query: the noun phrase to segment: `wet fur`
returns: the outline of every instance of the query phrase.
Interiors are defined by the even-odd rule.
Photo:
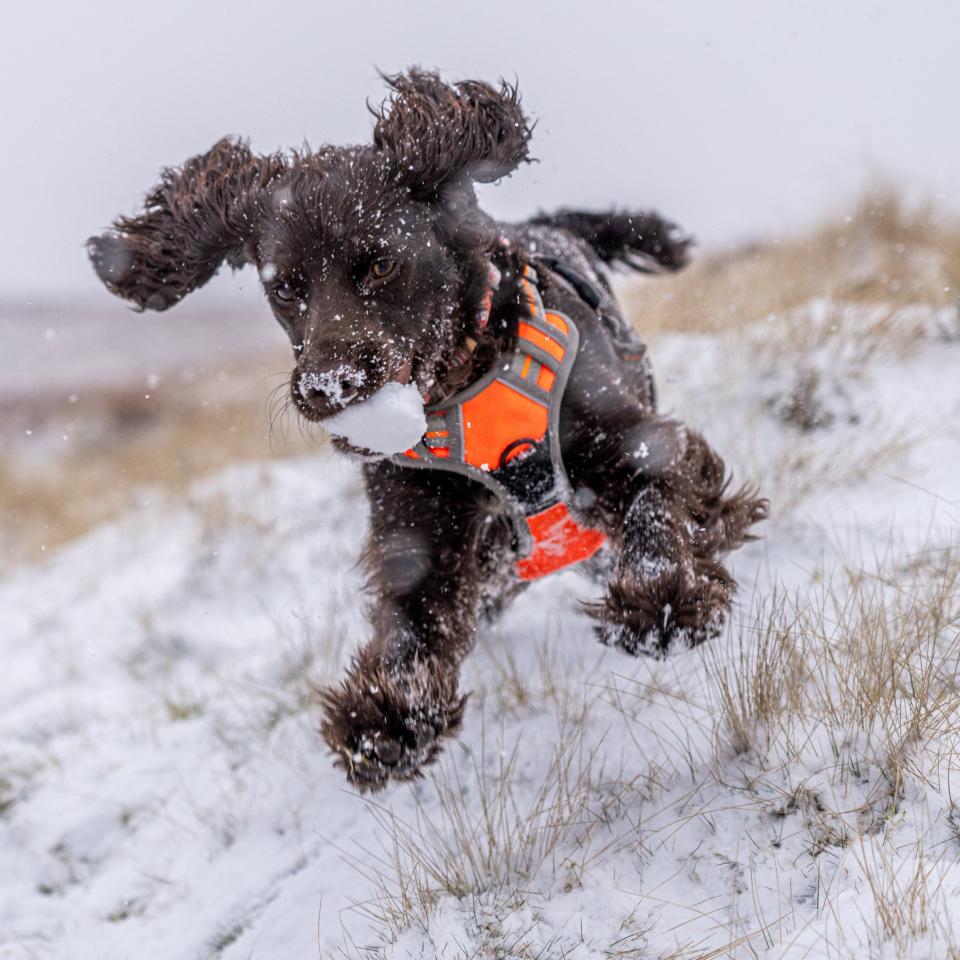
[[[518,225],[497,224],[478,208],[472,184],[501,178],[527,160],[531,130],[515,88],[469,81],[449,86],[433,73],[416,70],[387,79],[392,95],[378,108],[372,145],[321,148],[313,153],[257,156],[241,141],[226,139],[178,168],[165,170],[138,216],[118,218],[111,230],[89,241],[90,260],[108,289],[142,309],[165,310],[211,278],[222,264],[257,266],[273,313],[290,336],[295,361],[290,396],[305,419],[321,420],[336,408],[330,395],[304,388],[305,374],[330,375],[348,368],[360,402],[392,379],[408,380],[437,402],[482,375],[513,345],[524,302],[518,279],[525,264],[534,266],[546,307],[568,313],[580,330],[581,344],[561,408],[560,437],[565,464],[584,519],[608,532],[608,561],[591,564],[604,596],[588,606],[601,640],[630,654],[660,655],[703,642],[719,632],[736,587],[721,558],[750,537],[749,528],[766,515],[766,503],[750,490],[731,492],[723,462],[700,435],[657,413],[649,360],[611,293],[604,267],[615,266],[645,271],[678,269],[687,260],[689,239],[656,213],[559,211]],[[322,733],[351,782],[366,790],[416,776],[461,725],[466,699],[459,687],[459,666],[472,647],[480,618],[495,615],[522,586],[510,574],[519,543],[502,504],[483,486],[455,473],[413,470],[381,460],[363,465],[372,526],[365,553],[372,639],[355,657],[341,683],[321,691]],[[476,321],[492,261],[503,275],[485,328]],[[556,257],[586,279],[599,302],[591,306],[547,258]],[[388,282],[371,279],[371,262],[385,255],[394,266]]]

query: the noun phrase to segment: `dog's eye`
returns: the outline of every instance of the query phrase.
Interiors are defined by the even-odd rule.
[[[388,258],[379,258],[371,262],[368,272],[369,278],[373,280],[382,280],[391,275],[396,270],[396,261]]]
[[[294,300],[296,296],[296,291],[290,283],[284,282],[277,285],[273,288],[273,292],[276,298],[282,301],[287,302]]]

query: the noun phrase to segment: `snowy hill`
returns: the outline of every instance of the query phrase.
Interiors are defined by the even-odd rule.
[[[573,572],[538,583],[482,638],[466,669],[464,687],[473,691],[463,733],[424,780],[365,800],[349,789],[319,740],[313,686],[334,678],[365,633],[356,558],[364,535],[365,507],[354,468],[328,454],[231,468],[194,488],[188,502],[158,495],[144,509],[82,537],[40,566],[18,569],[0,587],[0,958],[299,960],[319,956],[485,958],[960,957],[960,772],[957,761],[960,549],[960,324],[955,307],[843,302],[816,298],[761,321],[707,335],[662,333],[654,349],[663,405],[699,427],[743,479],[756,480],[773,503],[762,539],[732,557],[742,593],[724,639],[658,664],[600,648],[578,603],[593,587]]]

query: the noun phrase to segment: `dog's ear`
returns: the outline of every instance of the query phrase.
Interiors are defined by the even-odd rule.
[[[163,170],[160,182],[146,197],[142,215],[117,218],[111,230],[88,241],[88,252],[97,275],[111,291],[143,308],[163,311],[209,280],[224,260],[236,268],[248,260],[247,242],[252,239],[253,206],[257,193],[286,169],[282,156],[255,157],[244,142],[225,137],[205,153],[191,158],[180,167]]]
[[[528,158],[528,147],[532,129],[521,108],[517,88],[502,81],[498,89],[479,81],[465,81],[448,86],[436,73],[413,69],[407,73],[385,78],[393,92],[375,113],[377,120],[373,135],[374,147],[388,158],[395,169],[398,180],[419,195],[433,196],[445,185],[468,180],[490,182],[507,175]]]

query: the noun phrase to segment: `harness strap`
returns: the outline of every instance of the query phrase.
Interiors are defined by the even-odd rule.
[[[578,272],[563,261],[556,257],[541,254],[538,259],[549,268],[564,278],[576,291],[581,298],[594,310],[598,309],[603,299],[601,294],[596,287]]]
[[[426,408],[427,428],[420,442],[392,460],[407,467],[453,470],[480,482],[496,493],[514,517],[522,555],[514,566],[514,574],[524,580],[534,579],[592,556],[606,541],[604,532],[581,525],[571,511],[572,492],[562,460],[559,439],[559,414],[563,393],[578,351],[579,333],[570,316],[544,308],[534,269],[525,265],[520,283],[528,309],[518,324],[517,341],[512,357],[507,355],[476,382],[448,400]]]
[[[646,344],[640,339],[635,329],[620,317],[606,310],[599,310],[604,298],[599,288],[562,259],[541,253],[537,260],[563,278],[589,307],[598,312],[611,337],[613,348],[638,382],[647,401],[653,409],[657,409],[657,392]]]

